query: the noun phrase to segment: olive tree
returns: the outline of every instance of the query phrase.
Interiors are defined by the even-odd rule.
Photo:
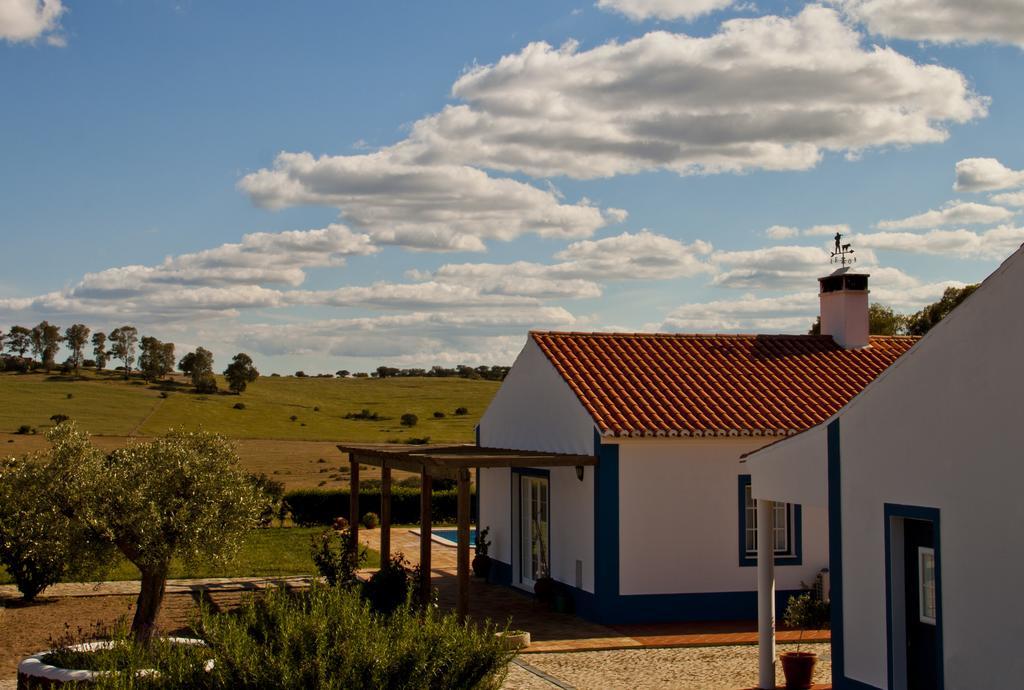
[[[67,575],[79,576],[96,571],[96,565],[102,558],[103,548],[92,540],[91,535],[61,512],[57,504],[50,499],[48,488],[50,481],[44,460],[37,456],[0,460],[0,562],[15,582],[25,601],[31,601],[47,587],[58,582]]]
[[[248,384],[256,381],[259,376],[259,372],[255,367],[253,361],[250,356],[244,353],[237,353],[224,372],[224,375],[228,382],[231,390],[238,395],[244,392]]]
[[[150,442],[132,444],[106,455],[92,446],[87,434],[78,430],[72,422],[64,422],[48,435],[53,445],[50,456],[51,493],[62,512],[111,545],[141,571],[141,586],[131,630],[136,640],[146,642],[151,636],[163,599],[172,558],[179,557],[187,563],[217,563],[229,560],[235,553],[247,529],[256,526],[265,500],[239,465],[235,448],[224,437],[204,432],[172,431]]]

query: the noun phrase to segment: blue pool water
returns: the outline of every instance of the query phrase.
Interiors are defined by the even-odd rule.
[[[457,529],[435,529],[431,531],[434,536],[442,538],[457,544]],[[470,533],[469,545],[474,548],[476,544],[476,530],[471,528]]]

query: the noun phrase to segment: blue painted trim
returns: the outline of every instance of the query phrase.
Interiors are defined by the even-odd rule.
[[[891,568],[892,564],[891,537],[891,518],[907,518],[931,522],[933,527],[936,585],[936,641],[938,660],[937,690],[943,690],[944,686],[943,622],[942,611],[941,582],[940,510],[936,508],[885,503],[884,508],[886,610],[887,670],[888,688],[894,688],[893,651],[893,604],[891,600],[892,584]]]
[[[602,444],[599,432],[594,430],[594,453],[598,460],[594,477],[594,586],[600,618],[604,619],[604,610],[614,607],[620,593],[619,541],[619,445]]]
[[[491,569],[488,578],[488,582],[490,583],[508,586],[512,586],[512,580],[513,572],[511,564],[492,558],[491,561]]]
[[[481,428],[479,424],[474,427],[475,437],[475,443],[478,448],[481,444],[480,440],[481,438]]]
[[[511,501],[521,501],[521,490],[516,490],[519,483],[515,475],[538,477],[546,479],[548,484],[548,531],[547,540],[549,569],[552,562],[552,542],[551,537],[552,515],[552,498],[550,476],[550,470],[534,468],[510,468]],[[515,536],[517,527],[521,530],[522,520],[521,516],[522,506],[520,505],[520,519],[517,524],[515,517],[515,504],[510,503],[510,535]],[[518,562],[522,569],[524,556],[522,552],[522,535],[519,533],[519,538],[514,540],[513,549],[520,549]]]
[[[632,595],[620,595],[610,602],[602,598],[598,601],[599,606],[598,615],[594,620],[606,624],[617,624],[737,620],[748,620],[756,617],[757,603],[757,591],[739,591],[732,592]],[[801,594],[803,590],[778,590],[776,594],[776,609],[783,612],[790,596]]]
[[[774,559],[775,566],[802,566],[802,505],[791,505],[790,514],[791,519],[787,529],[789,533],[789,542],[793,548],[792,553],[776,555]],[[746,511],[745,488],[751,484],[751,475],[738,475],[738,550],[740,567],[757,567],[757,557],[748,553],[745,546]]]

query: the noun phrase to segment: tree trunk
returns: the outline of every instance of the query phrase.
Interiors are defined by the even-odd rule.
[[[137,642],[146,643],[151,639],[155,626],[155,622],[164,598],[166,582],[169,568],[168,564],[163,564],[154,568],[142,570],[141,589],[137,600],[136,609],[131,629],[133,636]]]

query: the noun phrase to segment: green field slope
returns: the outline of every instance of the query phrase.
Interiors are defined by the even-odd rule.
[[[128,382],[113,374],[85,374],[83,378],[25,374],[0,374],[0,432],[14,433],[22,424],[34,427],[41,433],[51,426],[50,415],[67,414],[92,434],[112,436],[153,436],[173,427],[202,428],[238,439],[271,439],[301,441],[382,442],[428,436],[432,442],[473,442],[475,425],[500,385],[496,382],[449,378],[341,379],[278,377],[262,377],[240,396],[230,394],[198,395],[190,392],[181,379],[171,384],[151,385],[135,380]],[[386,418],[376,421],[345,420],[345,415],[365,408]],[[400,416],[413,412],[420,420],[412,429],[400,425]],[[453,411],[464,406],[470,413],[458,417]],[[446,414],[442,419],[434,418],[435,411]],[[246,409],[233,409],[241,401]]]

